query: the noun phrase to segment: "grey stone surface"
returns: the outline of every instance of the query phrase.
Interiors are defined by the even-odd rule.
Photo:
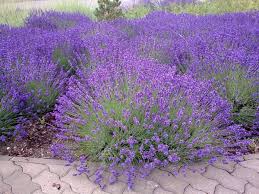
[[[125,189],[127,186],[125,183],[121,182],[117,182],[111,185],[108,185],[108,186],[104,188],[104,191],[108,193],[117,194],[122,194]]]
[[[43,171],[40,175],[33,179],[31,180],[34,182],[39,184],[40,185],[43,192],[49,194],[59,194],[63,192],[67,189],[69,188],[69,184],[63,182],[59,179],[58,175],[55,174],[48,171]]]
[[[137,179],[135,182],[134,187],[133,185],[133,190],[138,193],[145,194],[152,194],[155,189],[159,187],[159,184],[153,181],[141,179]]]
[[[67,163],[66,161],[60,160],[51,159],[39,158],[34,158],[18,157],[14,157],[10,159],[13,161],[18,162],[26,162],[40,164],[49,164],[62,165],[66,165]]]
[[[127,188],[127,189],[124,190],[123,194],[139,194],[137,191],[131,190]]]
[[[72,169],[72,166],[68,166],[53,164],[46,164],[49,168],[50,172],[57,174],[60,178],[61,177],[65,176],[68,172],[68,171]]]
[[[61,178],[61,180],[69,184],[74,192],[82,194],[88,194],[93,192],[98,186],[90,181],[85,174],[83,174],[79,176],[74,176],[74,175],[76,172],[76,170],[72,169],[74,170],[70,170],[68,174],[65,176]]]
[[[12,160],[10,161],[21,162],[29,162],[30,158],[22,157],[14,157],[10,159]]]
[[[108,193],[104,191],[99,188],[98,188],[94,190],[92,194],[108,194]]]
[[[106,171],[104,171],[103,175],[104,179],[103,181],[106,185],[106,187],[104,189],[105,192],[115,194],[122,194],[124,190],[125,190],[127,186],[126,181],[118,180],[119,181],[113,184],[109,184],[109,180],[111,176],[111,173],[110,173]],[[89,176],[89,180],[93,182],[95,181],[95,177],[93,174],[90,178]]]
[[[245,180],[252,184],[254,186],[258,188],[259,188],[259,173],[258,173],[255,171],[251,169],[242,167],[243,166],[237,165],[236,166],[235,170],[232,174],[232,175]]]
[[[11,186],[3,182],[2,178],[0,176],[0,193],[11,193]]]
[[[185,188],[190,184],[186,182],[179,179],[171,174],[171,173],[157,169],[155,169],[150,175],[148,178],[149,178],[155,182],[157,182],[160,186],[168,191],[170,191],[179,194],[183,193]]]
[[[172,168],[155,169],[150,175],[144,179],[138,178],[135,182],[133,190],[129,190],[127,186],[127,179],[125,175],[119,176],[119,182],[111,185],[107,184],[104,190],[101,190],[99,186],[94,183],[94,178],[93,174],[96,170],[98,165],[94,163],[88,166],[91,172],[89,178],[85,173],[79,176],[75,176],[77,162],[70,166],[65,166],[66,162],[59,160],[38,159],[32,158],[6,157],[0,156],[0,194],[59,194],[59,193],[66,194],[205,194],[259,194],[259,171],[258,155],[246,155],[243,161],[236,163],[231,163],[224,165],[218,162],[212,166],[207,164],[201,163],[194,164],[187,169],[185,176],[182,173],[174,177]],[[106,184],[109,178],[109,172],[105,171],[104,175]]]
[[[15,171],[20,170],[20,171],[22,170],[21,167],[17,166],[11,161],[0,161],[0,174],[4,179],[14,173]]]
[[[219,183],[226,188],[231,189],[232,189],[241,193],[245,192],[244,191],[245,183],[246,185],[247,181],[240,179],[229,174],[227,171],[213,167],[214,166],[209,166],[204,174],[204,176],[210,179],[216,180]]]
[[[245,188],[245,194],[259,194],[259,189],[254,187],[250,184],[247,184]]]
[[[42,189],[40,189],[35,191],[31,194],[47,194],[45,193],[44,193],[40,190]]]
[[[258,172],[259,172],[259,160],[248,160],[244,161],[239,163],[239,164],[244,167],[252,169]]]
[[[196,172],[197,173],[194,173],[187,169],[186,176],[179,174],[178,178],[184,181],[185,181],[191,185],[192,187],[193,188],[197,190],[204,191],[209,194],[213,194],[216,186],[219,184],[217,181],[206,178],[200,174]]]
[[[184,194],[207,194],[203,191],[197,190],[192,187],[189,185],[185,190]]]
[[[62,194],[78,194],[74,192],[69,188],[70,189],[66,189]]]
[[[22,167],[23,172],[31,176],[32,178],[40,174],[40,173],[48,168],[47,166],[40,164],[29,163],[23,162],[15,162],[16,165],[17,163],[17,165]]]
[[[164,171],[170,172],[170,173],[174,174],[175,170],[176,171],[178,172],[179,168],[177,166],[173,165],[167,165],[169,166],[158,168]]]
[[[217,168],[225,170],[231,173],[232,172],[234,171],[236,163],[232,161],[228,161],[228,163],[226,164],[223,163],[222,160],[218,160],[215,164],[212,165],[215,166]]]
[[[15,171],[12,175],[5,179],[4,178],[4,182],[12,186],[12,192],[15,194],[28,194],[33,192],[39,189],[40,189],[40,187],[39,185],[32,182],[30,176],[25,174],[21,171]]]
[[[259,161],[259,153],[255,154],[253,154],[245,155],[244,158],[246,160],[251,160],[258,159]]]
[[[13,157],[8,156],[0,155],[0,161],[7,161],[11,159]]]
[[[238,192],[236,192],[236,191],[225,188],[223,186],[219,185],[216,187],[215,194],[238,194]]]
[[[62,165],[66,165],[67,163],[66,161],[60,160],[51,159],[37,158],[31,158],[30,157],[29,162],[34,163],[45,164],[49,164]]]
[[[155,189],[153,193],[156,194],[176,194],[173,192],[167,191],[159,187]]]
[[[200,162],[198,163],[193,164],[187,168],[193,172],[202,173],[206,170],[206,168],[208,165],[208,163],[203,163]]]

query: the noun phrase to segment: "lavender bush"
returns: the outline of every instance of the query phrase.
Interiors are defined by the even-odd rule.
[[[163,12],[155,12],[142,20],[135,22],[140,26],[141,35],[135,37],[135,46],[137,54],[145,58],[147,57],[168,65],[176,65],[178,73],[184,73],[193,74],[197,79],[204,80],[210,80],[214,82],[214,86],[221,96],[229,100],[233,106],[233,113],[234,119],[237,123],[251,126],[255,118],[256,107],[258,106],[258,63],[258,47],[254,42],[256,35],[255,27],[258,20],[255,13],[245,14],[227,14],[223,16],[213,16],[197,17],[189,15],[182,15],[178,16]],[[242,108],[249,111],[241,111]],[[240,22],[246,25],[239,25]],[[249,113],[244,116],[245,112]],[[163,27],[161,31],[161,23]],[[211,22],[209,25],[207,21]]]
[[[15,116],[12,112],[6,111],[0,104],[0,142],[5,142],[7,136],[11,135],[14,130],[15,125],[17,124],[17,120]]]
[[[30,15],[25,22],[25,25],[29,27],[30,28],[38,28],[48,30],[48,31],[53,30],[64,30],[75,26],[84,23],[90,22],[90,19],[81,14],[77,13],[62,13],[51,11],[46,12],[38,11],[34,11]]]
[[[18,135],[18,134],[23,132],[20,124],[22,124],[26,121],[37,118],[53,110],[57,97],[63,92],[66,79],[66,73],[57,69],[57,65],[54,64],[45,60],[36,61],[35,59],[31,58],[29,59],[23,59],[12,61],[5,61],[0,69],[4,72],[0,79],[3,93],[0,109],[0,118],[1,122],[0,127],[2,131],[4,140],[8,136]]]
[[[13,102],[13,99],[7,98],[7,95],[3,88],[4,84],[4,80],[1,79],[0,82],[1,89],[0,92],[0,142],[5,142],[7,138],[8,137],[12,136],[14,133],[16,126],[21,119],[19,114],[18,112],[14,113],[11,106],[15,104],[9,103],[7,103],[8,101]],[[1,78],[3,77],[1,74]]]
[[[61,71],[57,70],[57,66],[54,64],[45,60],[37,60],[33,58],[28,59],[21,59],[17,61],[6,63],[3,69],[4,74],[3,79],[5,83],[3,87],[5,91],[12,91],[7,93],[8,99],[5,104],[13,103],[9,106],[11,106],[14,112],[23,112],[30,115],[37,114],[42,114],[47,112],[51,110],[51,107],[55,105],[55,100],[62,89],[65,79],[64,80],[65,74]],[[9,99],[15,99],[13,101]]]
[[[189,76],[180,76],[175,74],[175,69],[146,60],[125,59],[120,65],[108,64],[98,67],[88,76],[81,71],[77,72],[79,78],[72,77],[69,82],[69,88],[65,95],[60,98],[55,111],[56,123],[60,130],[58,137],[63,141],[67,142],[76,141],[76,145],[66,149],[75,150],[72,156],[66,155],[69,159],[76,155],[88,158],[88,161],[101,161],[112,169],[111,183],[117,180],[117,177],[123,173],[127,176],[129,188],[133,186],[135,176],[138,171],[147,176],[151,170],[157,167],[165,166],[171,163],[185,166],[193,162],[203,160],[215,161],[217,156],[225,156],[229,158],[240,155],[248,142],[242,139],[246,134],[245,130],[233,124],[230,119],[231,106],[223,99],[217,93],[209,83],[194,80]],[[102,186],[99,171],[95,181]],[[87,168],[81,168],[80,173],[87,172]],[[117,169],[118,165],[121,169]]]
[[[71,68],[79,59],[75,60],[83,53],[79,48],[80,44],[76,36],[71,33],[70,36],[66,36],[66,31],[72,28],[76,28],[78,24],[85,24],[84,27],[93,23],[88,18],[79,14],[65,14],[53,12],[33,12],[27,20],[25,27],[16,28],[12,28],[6,25],[0,26],[0,43],[1,47],[0,58],[0,79],[1,93],[0,98],[1,106],[0,127],[2,140],[6,139],[6,136],[10,136],[18,134],[16,128],[20,128],[20,124],[24,124],[24,120],[31,120],[42,116],[47,113],[52,111],[59,95],[63,93],[65,88],[67,78],[70,74]],[[64,46],[60,45],[67,45],[69,52],[64,52],[67,63],[64,65],[64,60],[62,55],[57,55],[56,52],[60,47],[64,51]],[[69,21],[72,25],[64,26],[64,21]]]

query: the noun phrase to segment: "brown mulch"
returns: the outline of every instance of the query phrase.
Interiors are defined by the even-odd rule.
[[[56,140],[55,135],[56,133],[51,124],[51,120],[52,120],[51,116],[47,116],[44,118],[38,119],[26,124],[26,126],[24,126],[25,130],[28,134],[25,138],[18,138],[9,140],[6,144],[0,143],[0,154],[4,155],[17,156],[27,157],[48,158],[52,158],[52,155],[50,151],[50,147]]]

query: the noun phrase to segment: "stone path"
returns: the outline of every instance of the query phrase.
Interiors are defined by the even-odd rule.
[[[179,175],[175,177],[171,172],[170,167],[162,169],[157,169],[152,172],[150,176],[145,179],[141,179],[137,180],[133,190],[128,190],[124,177],[119,177],[119,182],[115,184],[107,186],[103,191],[97,185],[93,183],[93,175],[97,167],[96,164],[89,165],[91,172],[89,176],[84,175],[74,176],[76,165],[72,166],[65,166],[65,162],[60,160],[44,159],[28,158],[0,156],[0,194],[109,194],[197,194],[259,194],[259,154],[245,155],[239,163],[231,163],[224,165],[220,162],[213,165],[198,164],[187,170],[186,175]],[[192,173],[195,169],[199,172]]]

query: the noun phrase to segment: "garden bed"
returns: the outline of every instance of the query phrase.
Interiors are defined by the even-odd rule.
[[[44,158],[52,158],[53,156],[51,153],[51,145],[56,142],[55,135],[56,133],[51,124],[50,119],[46,119],[48,120],[40,121],[32,121],[24,126],[25,133],[27,134],[26,137],[20,138],[22,137],[14,138],[13,138],[8,141],[4,143],[2,142],[0,145],[0,154],[2,155],[17,156],[23,157]],[[45,123],[48,122],[48,124]]]
[[[2,141],[0,153],[16,156],[44,157],[57,157],[71,163],[79,159],[78,174],[88,173],[87,162],[97,162],[101,164],[95,174],[95,182],[104,188],[103,175],[107,169],[111,174],[109,182],[114,183],[120,175],[126,175],[128,185],[131,189],[140,172],[143,176],[148,176],[153,169],[166,167],[171,164],[180,168],[184,173],[188,166],[201,161],[206,161],[211,164],[223,157],[224,162],[236,160],[245,153],[256,152],[256,141],[259,125],[258,46],[256,42],[259,16],[257,12],[199,16],[184,14],[177,15],[164,11],[155,11],[143,18],[130,20],[123,18],[105,21],[122,15],[122,10],[118,10],[114,15],[102,15],[106,10],[100,7],[97,16],[101,21],[96,22],[79,13],[43,12],[33,12],[25,21],[24,26],[18,28],[5,25],[0,25],[0,140]]]

